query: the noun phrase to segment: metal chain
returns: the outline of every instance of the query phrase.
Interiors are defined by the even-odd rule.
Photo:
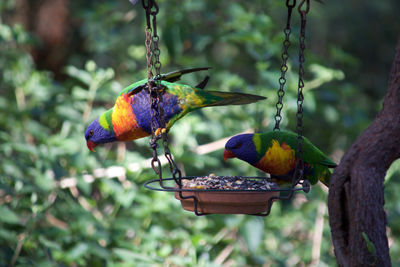
[[[281,112],[283,105],[283,98],[285,94],[284,87],[286,83],[286,78],[285,78],[287,70],[288,70],[287,61],[289,57],[288,54],[288,50],[290,46],[290,40],[291,28],[290,23],[291,19],[292,11],[296,4],[296,0],[292,0],[292,3],[290,3],[290,0],[286,0],[286,5],[288,9],[287,21],[285,29],[284,28],[285,39],[283,42],[283,47],[284,49],[281,56],[282,62],[280,69],[281,71],[281,76],[279,79],[279,83],[280,87],[277,93],[278,99],[276,106],[277,111],[275,117],[275,125],[274,130],[280,130],[280,123],[282,119]]]
[[[148,80],[147,85],[148,83],[149,97],[150,109],[151,119],[151,123],[152,139],[156,138],[155,137],[155,132],[157,128],[158,124],[157,125],[156,119],[158,111],[158,101],[157,96],[154,95],[157,94],[157,88],[154,88],[153,83],[153,62],[154,56],[152,46],[152,39],[151,35],[152,33],[152,29],[147,26],[146,29],[146,39],[145,43],[146,47],[147,68]],[[155,140],[154,145],[156,148],[156,141],[158,140]]]
[[[157,86],[155,89],[153,86],[153,75],[154,57],[152,37],[153,29],[151,23],[150,18],[152,14],[152,9],[154,5],[154,0],[142,0],[142,5],[146,12],[146,30],[145,28],[146,37],[145,44],[146,48],[147,70],[148,82],[147,82],[149,93],[149,98],[151,121],[151,127],[152,137],[150,141],[150,146],[153,151],[153,157],[151,161],[151,166],[156,174],[162,179],[162,172],[161,163],[158,157],[157,148],[158,148],[157,139],[155,134],[158,124],[156,120],[158,113],[158,105]]]
[[[158,146],[157,142],[161,137],[165,156],[168,161],[170,170],[173,177],[177,184],[181,187],[181,179],[182,175],[180,170],[174,160],[169,148],[169,142],[165,124],[164,111],[162,107],[164,93],[161,82],[161,68],[159,42],[159,37],[157,31],[157,22],[156,17],[159,11],[157,3],[153,0],[142,0],[143,7],[146,11],[146,20],[147,24],[146,31],[146,41],[145,43],[147,52],[146,54],[147,60],[148,80],[149,96],[151,119],[151,123],[152,137],[150,141],[150,146],[153,150],[153,158],[151,162],[152,168],[159,177],[161,186],[162,186],[162,172],[161,163],[158,157],[157,150]],[[159,132],[156,136],[156,129],[162,129],[160,134]],[[153,79],[153,69],[155,70],[156,74]]]
[[[301,21],[301,25],[299,41],[300,45],[299,54],[299,77],[298,88],[297,111],[296,115],[297,119],[297,124],[296,128],[297,132],[297,144],[298,142],[297,152],[299,156],[299,167],[298,171],[299,171],[298,181],[303,179],[304,170],[303,149],[303,140],[304,142],[303,133],[303,104],[304,98],[303,94],[304,82],[303,78],[305,73],[304,67],[305,57],[304,53],[305,51],[305,40],[306,20],[306,16],[310,9],[310,0],[303,0],[298,7],[298,12],[300,13]],[[305,9],[303,7],[304,3],[306,3]]]
[[[159,93],[160,83],[156,82],[154,85],[153,72],[153,67],[156,71],[159,78],[159,74],[161,65],[159,61],[160,50],[158,48],[158,39],[156,23],[156,16],[158,12],[158,7],[154,0],[142,0],[143,7],[146,11],[146,22],[147,24],[145,32],[146,32],[146,39],[145,43],[146,47],[147,69],[148,77],[148,81],[147,83],[149,91],[149,96],[151,119],[151,123],[152,139],[156,138],[155,132],[160,126],[159,120],[157,121],[159,110]],[[157,68],[155,66],[155,61],[158,61]],[[152,25],[150,18],[154,18],[152,20],[153,24]]]

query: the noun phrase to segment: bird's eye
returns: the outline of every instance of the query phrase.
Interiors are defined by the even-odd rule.
[[[89,137],[92,137],[94,135],[94,131],[92,128],[89,132]]]
[[[236,144],[231,148],[236,149],[237,149],[241,147],[242,145],[242,143],[238,143]]]

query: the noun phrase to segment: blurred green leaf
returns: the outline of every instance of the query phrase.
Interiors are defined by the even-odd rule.
[[[91,76],[87,71],[81,70],[73,66],[68,66],[65,68],[65,72],[70,76],[75,78],[80,81],[86,85],[90,85],[92,81],[92,77]]]
[[[138,253],[136,253],[130,250],[119,248],[114,248],[112,252],[118,257],[127,262],[135,261],[150,262],[154,262],[155,259],[152,258],[148,256]],[[162,260],[158,261],[161,262],[161,261]]]
[[[262,241],[264,232],[264,220],[260,218],[252,218],[248,220],[245,223],[242,228],[243,234],[244,237],[250,251],[254,253],[257,251]]]
[[[0,214],[2,214],[2,216],[0,216],[0,221],[5,223],[14,224],[19,224],[20,222],[18,215],[16,213],[9,209],[9,207],[3,205],[1,206],[0,207]]]
[[[90,246],[86,243],[79,243],[76,245],[68,251],[66,252],[65,257],[70,261],[74,261],[81,257],[82,256],[88,251],[89,247]]]
[[[375,246],[368,237],[366,233],[364,232],[362,232],[362,236],[364,239],[365,240],[368,251],[371,253],[374,258],[375,263],[376,261],[376,257],[377,257],[376,253],[376,249]]]

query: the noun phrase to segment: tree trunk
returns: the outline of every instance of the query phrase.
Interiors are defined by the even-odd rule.
[[[31,47],[31,53],[38,68],[52,71],[56,79],[61,80],[65,77],[63,70],[71,50],[71,33],[73,30],[71,25],[69,5],[69,0],[43,0],[39,1],[20,0],[16,1],[17,11],[15,15],[9,20],[15,22],[24,24],[27,29],[33,32],[38,39],[39,44]]]
[[[386,229],[386,215],[384,209],[384,178],[387,170],[393,161],[400,157],[400,39],[399,39],[389,79],[388,87],[383,104],[383,108],[372,123],[357,139],[343,158],[331,177],[328,205],[329,211],[329,219],[332,235],[332,239],[337,260],[339,266],[391,266]]]

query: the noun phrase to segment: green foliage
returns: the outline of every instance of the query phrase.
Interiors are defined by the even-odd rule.
[[[85,144],[84,131],[89,122],[111,106],[119,91],[130,83],[146,77],[144,39],[144,16],[140,5],[133,7],[126,1],[95,1],[71,2],[69,8],[72,24],[71,50],[60,80],[50,71],[38,68],[30,52],[40,47],[43,40],[26,26],[11,23],[11,16],[19,9],[13,1],[1,1],[0,7],[0,265],[33,266],[218,266],[224,265],[243,266],[289,266],[315,263],[312,252],[314,245],[321,250],[320,265],[335,266],[326,212],[318,213],[319,207],[327,202],[327,192],[319,186],[314,186],[309,194],[298,193],[293,200],[275,203],[270,216],[265,218],[237,215],[217,215],[198,217],[183,210],[172,194],[145,190],[141,184],[155,176],[146,161],[151,155],[147,139],[121,145],[113,144],[97,148],[95,153],[90,153]],[[264,131],[272,129],[280,68],[285,10],[283,1],[172,1],[161,1],[159,18],[162,71],[167,72],[183,67],[211,66],[208,90],[236,91],[267,96],[268,100],[247,106],[210,108],[194,112],[175,124],[170,135],[172,152],[183,171],[188,175],[215,174],[235,174],[257,175],[257,170],[240,161],[222,162],[222,149],[198,156],[195,152],[200,146],[249,129]],[[394,48],[393,27],[382,33],[374,31],[373,46],[365,45],[365,35],[371,31],[365,28],[366,18],[361,14],[352,14],[355,22],[345,24],[351,10],[341,11],[344,4],[340,1],[323,6],[314,2],[308,24],[305,101],[305,135],[326,153],[339,157],[376,114],[383,94],[392,54],[386,51],[382,57],[374,52],[368,57],[373,63],[365,63],[366,51],[380,51]],[[396,163],[388,173],[390,187],[385,188],[393,264],[399,263],[399,195],[400,177]],[[297,82],[297,40],[293,35],[281,128],[295,129]],[[387,19],[397,16],[396,9],[383,2],[364,5],[363,10],[374,10]],[[183,83],[196,84],[204,77],[205,72],[184,76]],[[318,218],[324,221],[322,236],[313,239],[315,225]],[[374,73],[374,83],[368,84],[368,73]],[[297,34],[299,25],[295,21],[292,34]],[[342,19],[340,27],[335,25],[338,17]],[[166,166],[162,173],[169,173]]]
[[[364,239],[365,240],[368,251],[370,252],[373,257],[374,261],[370,264],[372,265],[374,265],[376,264],[376,260],[377,258],[375,245],[373,243],[368,237],[368,235],[364,232],[362,232],[362,236]]]

